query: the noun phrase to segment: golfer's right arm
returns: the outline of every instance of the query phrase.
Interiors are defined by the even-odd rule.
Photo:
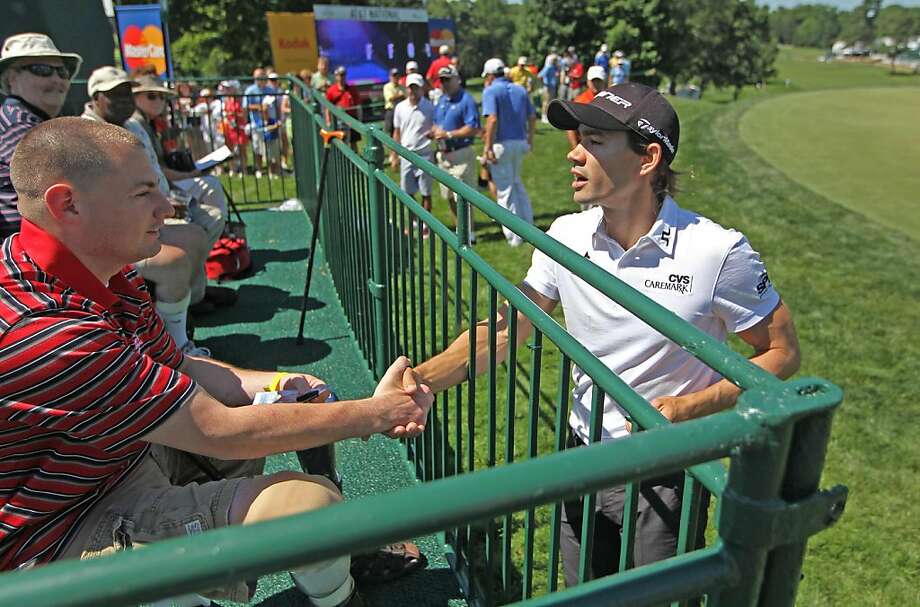
[[[228,407],[212,397],[203,388],[198,388],[189,401],[156,428],[144,436],[143,440],[206,456],[230,460],[259,458],[273,454],[310,448],[349,438],[366,436],[398,427],[411,428],[414,435],[423,428],[432,399],[428,386],[418,386],[406,358],[400,357],[386,372],[372,397],[359,400],[316,404],[302,403],[281,403],[235,407]]]
[[[417,366],[415,370],[421,382],[431,387],[435,394],[465,381],[472,375],[469,362],[469,348],[470,330],[463,333],[442,353]],[[488,320],[482,320],[474,327],[476,339],[475,376],[488,370],[489,356],[489,333]],[[508,305],[506,304],[498,312],[496,323],[496,359],[501,361],[506,359],[510,342],[508,316]],[[548,314],[552,312],[558,302],[544,296],[525,284],[521,284],[518,289]],[[517,345],[522,344],[530,335],[532,328],[530,320],[518,310],[516,339]]]

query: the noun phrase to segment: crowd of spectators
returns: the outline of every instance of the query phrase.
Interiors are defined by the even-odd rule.
[[[574,47],[567,48],[561,56],[551,49],[540,70],[525,56],[520,56],[510,69],[500,58],[489,59],[483,67],[482,76],[484,82],[481,109],[465,90],[457,57],[449,46],[443,44],[422,78],[418,61],[408,60],[402,73],[396,68],[391,68],[382,92],[384,130],[405,147],[438,164],[471,185],[478,184],[487,188],[498,204],[528,223],[533,223],[532,206],[522,178],[523,159],[532,151],[534,128],[539,106],[543,122],[548,123],[547,110],[551,101],[560,98],[588,104],[601,89],[628,81],[630,64],[621,50],[609,54],[607,44],[602,44],[589,67],[577,57]],[[361,117],[360,107],[368,100],[358,89],[348,84],[346,67],[340,66],[334,70],[335,84],[328,84],[328,59],[321,56],[318,70],[309,80],[314,89],[324,91],[327,99],[357,118]],[[423,208],[431,209],[430,175],[392,152],[390,165],[399,170],[402,187],[411,194],[421,192]],[[519,246],[523,241],[511,229],[502,228],[509,246]],[[478,159],[478,172],[473,145],[475,138],[482,136],[483,154]],[[443,187],[444,197],[450,201],[452,214],[456,217],[455,195]],[[567,134],[571,149],[580,142],[577,130]],[[476,240],[471,217],[469,221],[471,243]],[[408,128],[398,128],[398,116]],[[326,120],[331,123],[333,117],[326,111]]]

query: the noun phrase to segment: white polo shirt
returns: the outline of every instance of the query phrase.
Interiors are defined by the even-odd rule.
[[[749,329],[771,313],[780,301],[770,281],[764,264],[743,235],[680,207],[668,196],[651,230],[627,251],[607,235],[601,207],[557,218],[548,231],[549,235],[718,340],[724,341],[728,332],[736,333]],[[678,396],[702,390],[722,378],[716,372],[537,249],[524,282],[542,295],[562,303],[567,331],[643,397],[649,400],[666,395]],[[576,435],[588,442],[593,381],[577,366],[573,371],[574,388],[570,424]],[[604,407],[602,439],[607,440],[627,435],[624,415],[618,404],[608,394]]]
[[[427,135],[433,126],[435,110],[434,106],[427,98],[421,97],[417,105],[413,106],[407,98],[395,106],[393,120],[394,128],[400,129],[400,143],[409,150],[419,153],[427,153],[431,148],[431,140]]]

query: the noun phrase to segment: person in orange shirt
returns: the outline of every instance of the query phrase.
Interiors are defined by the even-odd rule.
[[[579,95],[575,97],[574,101],[578,103],[590,103],[598,92],[606,87],[607,79],[607,74],[603,67],[595,64],[588,69],[587,76],[588,86]],[[567,131],[567,137],[570,145],[570,149],[574,149],[580,142],[580,136],[578,131]]]

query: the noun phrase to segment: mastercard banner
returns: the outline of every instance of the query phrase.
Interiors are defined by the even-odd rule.
[[[151,64],[160,76],[172,78],[172,67],[168,49],[168,36],[164,34],[165,30],[161,16],[161,8],[159,4],[147,5],[123,5],[115,6],[116,19],[123,65],[127,72]]]
[[[441,18],[432,18],[428,21],[430,44],[432,49],[437,52],[441,45],[446,45],[451,48],[452,54],[456,54],[457,50],[457,35],[455,22],[451,19]]]
[[[315,70],[318,56],[317,47],[316,27],[313,13],[277,12],[266,12],[267,21],[275,71],[281,74],[296,73],[303,69]]]

